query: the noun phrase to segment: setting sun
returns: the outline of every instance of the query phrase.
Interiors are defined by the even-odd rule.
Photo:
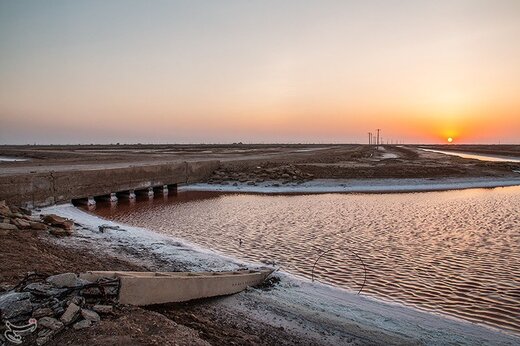
[[[450,143],[454,140],[452,139],[454,138],[450,137],[446,140]]]

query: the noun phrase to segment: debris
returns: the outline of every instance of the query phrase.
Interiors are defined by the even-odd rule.
[[[74,321],[78,315],[79,313],[81,308],[77,305],[73,303],[71,303],[60,318],[60,321],[67,325]]]
[[[75,287],[81,284],[76,274],[74,273],[64,273],[62,274],[54,275],[47,278],[46,281],[52,284],[57,287],[61,288],[66,287]]]
[[[50,308],[49,307],[45,307],[43,308],[39,308],[33,311],[32,316],[33,318],[40,319],[43,317],[53,316],[54,315],[54,311]]]
[[[46,230],[47,228],[47,227],[44,223],[36,222],[30,222],[30,228],[34,230]]]
[[[92,309],[96,312],[100,314],[109,314],[113,313],[113,306],[109,305],[103,305],[97,304],[99,305],[94,305]]]
[[[55,331],[62,329],[65,325],[60,321],[55,318],[46,316],[47,317],[43,317],[38,320],[38,325],[41,327],[49,329]]]
[[[44,222],[53,226],[59,227],[66,230],[72,230],[74,225],[74,221],[69,219],[64,218],[54,214],[49,214],[42,217]]]
[[[98,322],[100,321],[100,317],[98,313],[92,310],[85,309],[81,309],[81,314],[85,320],[88,320],[94,322]]]
[[[90,320],[85,320],[87,319],[83,320],[82,320],[74,324],[73,327],[76,330],[78,330],[90,327],[92,323]]]
[[[49,233],[55,236],[61,237],[62,236],[68,236],[72,235],[72,231],[64,229],[54,228],[50,230]]]
[[[3,222],[1,223],[0,224],[0,230],[18,230],[18,227],[12,224]]]
[[[115,226],[104,224],[99,226],[98,225],[98,230],[102,233],[106,230],[122,230],[119,226]]]

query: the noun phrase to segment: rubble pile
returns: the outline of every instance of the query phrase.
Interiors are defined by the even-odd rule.
[[[5,343],[6,331],[9,326],[23,326],[30,322],[34,326],[29,335],[24,336],[24,341],[39,345],[43,345],[50,341],[54,336],[68,328],[76,330],[87,328],[100,321],[102,316],[112,314],[119,290],[119,279],[100,278],[95,282],[90,282],[80,278],[74,273],[67,273],[46,277],[42,274],[30,273],[17,286],[0,294],[0,317],[2,323],[0,327],[0,345]]]
[[[255,185],[266,182],[281,182],[282,184],[295,183],[302,183],[314,178],[313,174],[303,172],[303,171],[293,165],[287,165],[268,168],[258,166],[255,168],[241,171],[237,171],[227,168],[223,168],[215,171],[208,181],[211,184],[219,184],[226,185],[232,183],[238,185],[238,183],[245,183],[249,185]]]
[[[54,214],[42,215],[38,217],[37,216],[33,216],[30,210],[13,206],[7,206],[6,201],[0,201],[0,236],[5,236],[15,233],[29,233],[36,234],[39,232],[47,232],[55,236],[68,236],[73,234],[74,230],[74,223],[72,220],[66,219]]]

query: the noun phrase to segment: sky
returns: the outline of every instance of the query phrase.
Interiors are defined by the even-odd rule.
[[[380,127],[383,140],[410,143],[445,143],[449,136],[457,143],[520,143],[520,0],[412,0],[316,1],[294,0],[230,1],[226,0],[146,1],[121,0],[55,1],[0,0],[0,144],[153,143],[368,143],[368,133]]]

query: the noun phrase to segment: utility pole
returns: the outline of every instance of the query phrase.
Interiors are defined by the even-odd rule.
[[[377,146],[379,146],[380,140],[380,129],[377,129],[377,143],[376,141]]]
[[[368,132],[369,138],[369,145],[373,144],[372,143],[372,133],[370,132]]]

